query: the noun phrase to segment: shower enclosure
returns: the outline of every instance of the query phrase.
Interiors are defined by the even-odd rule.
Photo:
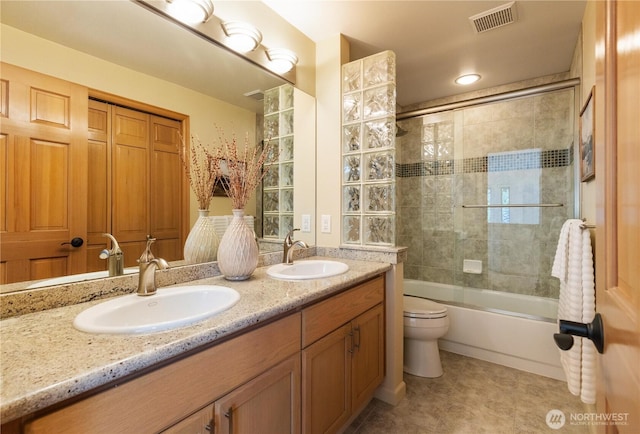
[[[565,85],[517,94],[513,97],[479,104],[458,104],[458,108],[429,109],[427,114],[409,117],[398,121],[399,134],[396,138],[397,216],[397,245],[409,246],[404,278],[462,287],[557,299],[559,294],[559,281],[550,275],[561,226],[566,219],[576,217],[576,172],[574,166],[574,142],[577,136],[574,85]],[[464,291],[460,291],[453,301],[464,303]]]

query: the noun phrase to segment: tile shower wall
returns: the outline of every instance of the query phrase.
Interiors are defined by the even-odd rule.
[[[269,140],[274,149],[278,149],[278,160],[273,164],[269,165],[269,171],[263,179],[262,206],[263,213],[262,222],[263,238],[268,239],[283,239],[293,227],[294,159],[294,89],[292,85],[284,85],[265,92],[264,105],[264,132],[265,140]],[[271,157],[267,161],[274,161]]]
[[[550,276],[559,232],[564,220],[574,217],[574,170],[573,161],[574,119],[574,90],[570,89],[403,120],[398,125],[408,133],[397,139],[398,221],[397,231],[398,245],[408,246],[408,260],[405,264],[405,277],[448,284],[557,298],[559,289],[558,281]],[[510,204],[559,203],[559,207],[531,207],[463,208],[462,205]],[[482,261],[482,273],[476,274],[462,272],[464,259]]]
[[[342,73],[342,163],[343,167],[342,184],[342,243],[358,245],[372,245],[391,246],[395,245],[396,184],[395,175],[395,133],[396,129],[395,116],[396,97],[395,76],[395,53],[387,51],[360,60],[345,64]]]

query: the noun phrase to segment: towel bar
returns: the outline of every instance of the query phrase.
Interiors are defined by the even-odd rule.
[[[519,207],[561,207],[565,205],[561,203],[551,203],[549,204],[505,204],[485,205],[481,204],[475,205],[462,205],[462,208],[496,208]]]

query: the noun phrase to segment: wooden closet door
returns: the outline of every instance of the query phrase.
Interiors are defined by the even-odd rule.
[[[102,250],[111,246],[107,238],[102,235],[111,232],[111,146],[111,115],[112,107],[106,103],[93,100],[89,100],[88,127],[88,183],[87,222],[87,271],[102,271],[108,268],[107,261],[98,257]]]
[[[133,266],[144,249],[150,226],[149,203],[150,178],[149,173],[150,160],[149,153],[149,126],[150,118],[148,114],[117,106],[113,108],[112,137],[112,233],[119,243],[125,255],[125,266]]]
[[[151,206],[151,233],[157,240],[154,246],[158,256],[170,261],[182,259],[183,241],[181,235],[184,197],[182,197],[183,171],[179,156],[181,123],[178,121],[160,117],[151,116],[151,175],[152,183],[150,192]]]
[[[87,89],[68,82],[2,63],[1,100],[0,162],[2,171],[0,217],[0,283],[48,278],[85,271],[86,257],[86,246],[74,247],[67,243],[73,238],[86,239],[87,165]]]

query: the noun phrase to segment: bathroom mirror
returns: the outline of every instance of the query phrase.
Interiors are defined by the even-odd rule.
[[[3,61],[122,97],[146,101],[157,106],[189,115],[191,133],[201,134],[201,126],[219,120],[224,128],[234,125],[234,113],[241,113],[245,119],[241,125],[246,125],[247,112],[255,130],[262,127],[263,102],[259,96],[261,92],[282,85],[286,81],[247,60],[212,43],[130,1],[100,1],[96,2],[74,1],[1,2],[0,9],[3,34],[2,43]],[[75,63],[71,59],[49,58],[46,48],[49,42],[62,45],[90,56],[96,64],[104,61],[108,71],[118,70],[121,65],[130,73],[139,73],[176,85],[162,96],[155,92],[135,89],[137,83],[123,83],[123,78],[128,76],[126,72],[121,75],[108,74],[86,77],[91,68]],[[23,38],[36,37],[44,41],[37,52],[9,45],[23,39],[14,35],[23,32],[29,35]],[[180,87],[184,93],[195,93],[193,106],[187,106],[188,98],[183,98],[180,106],[166,107],[161,101],[172,101],[173,96],[168,94]],[[213,119],[196,103],[210,97],[220,102],[220,116]],[[315,197],[315,183],[308,182],[295,188],[308,197]],[[311,143],[310,148],[304,151],[307,161],[315,152],[315,144]],[[3,288],[0,284],[0,291],[22,289],[14,283]],[[314,117],[307,119],[309,131],[315,130]],[[316,210],[307,208],[303,212],[314,216]],[[12,61],[15,57],[27,59],[24,63]],[[127,95],[126,88],[131,88],[134,96]],[[9,55],[23,50],[24,54]]]

